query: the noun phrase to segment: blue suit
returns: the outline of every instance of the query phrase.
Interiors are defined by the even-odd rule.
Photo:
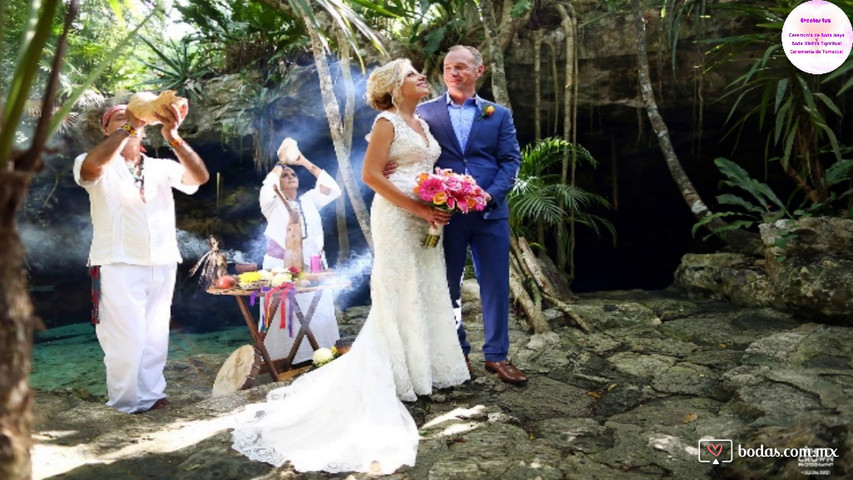
[[[455,309],[460,307],[462,278],[467,256],[467,248],[470,244],[475,273],[480,287],[485,337],[483,352],[487,362],[505,361],[509,347],[508,320],[509,310],[509,253],[510,245],[509,212],[506,196],[513,186],[520,166],[520,152],[511,112],[505,107],[477,98],[477,109],[466,145],[459,145],[447,111],[447,93],[417,107],[417,114],[428,123],[431,132],[443,150],[435,166],[461,173],[468,173],[491,195],[492,200],[483,212],[454,215],[442,233],[446,258],[448,286]],[[464,328],[460,321],[458,331],[461,346],[466,356],[471,351]],[[494,106],[494,111],[489,117],[481,114],[487,106]]]

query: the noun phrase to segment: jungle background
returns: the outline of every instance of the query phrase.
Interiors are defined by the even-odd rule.
[[[173,89],[190,100],[190,114],[180,133],[205,159],[212,180],[194,196],[176,196],[183,262],[172,313],[182,328],[204,330],[241,319],[216,313],[234,307],[226,299],[210,298],[186,272],[207,249],[208,235],[220,237],[231,261],[259,261],[263,251],[262,222],[256,193],[283,137],[294,137],[307,157],[339,179],[347,194],[324,212],[329,263],[355,280],[352,293],[340,299],[341,307],[364,303],[369,270],[368,189],[357,180],[366,135],[376,114],[360,100],[371,68],[392,58],[407,57],[428,76],[435,94],[442,93],[441,58],[450,45],[471,44],[483,51],[487,69],[478,93],[512,108],[525,161],[512,200],[514,233],[523,245],[514,249],[515,299],[535,329],[542,302],[570,301],[573,293],[606,290],[661,289],[669,285],[684,254],[726,250],[755,254],[758,225],[784,219],[824,216],[850,219],[851,185],[850,60],[830,75],[816,76],[800,72],[787,61],[779,41],[782,23],[799,1],[570,1],[498,0],[462,1],[271,0],[255,1],[185,0],[164,4],[147,1],[99,0],[76,3],[3,0],[0,67],[3,106],[0,148],[4,179],[3,228],[4,347],[20,353],[9,372],[26,367],[32,328],[88,321],[89,281],[85,266],[91,232],[87,195],[70,176],[73,159],[99,141],[100,112],[137,91]],[[171,156],[168,148],[151,128],[148,155]],[[10,374],[0,388],[23,377]],[[848,14],[853,2],[836,1]],[[0,391],[27,394],[20,386]],[[303,186],[313,181],[300,171]],[[532,254],[540,263],[524,261]]]

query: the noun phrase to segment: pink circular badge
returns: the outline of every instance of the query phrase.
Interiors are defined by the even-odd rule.
[[[841,9],[832,3],[821,0],[812,0],[796,7],[787,17],[782,29],[782,43],[786,56],[793,65],[804,72],[812,74],[824,74],[832,71],[842,65],[849,55],[853,41],[853,29],[850,21]]]

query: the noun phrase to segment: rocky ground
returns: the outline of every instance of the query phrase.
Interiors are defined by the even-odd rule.
[[[583,333],[558,311],[548,311],[552,334],[531,335],[524,325],[513,319],[511,358],[531,379],[526,387],[507,386],[483,369],[481,355],[471,354],[476,378],[465,385],[424,398],[408,406],[423,432],[416,466],[383,478],[451,480],[534,479],[837,479],[853,477],[853,328],[812,323],[769,309],[738,308],[725,303],[687,298],[677,290],[608,292],[578,296],[573,310],[592,327],[594,334]],[[266,392],[278,386],[261,377],[256,387],[211,399],[212,381],[230,350],[215,353],[198,352],[172,359],[166,369],[171,407],[139,415],[124,415],[103,406],[103,397],[73,386],[37,392],[34,462],[34,479],[268,480],[285,479],[370,478],[364,474],[340,475],[295,472],[249,461],[229,448],[232,415],[248,403],[262,401]],[[344,335],[356,333],[367,309],[352,308],[343,326]],[[470,310],[466,320],[476,346],[482,337],[477,311]],[[817,459],[798,456],[802,448],[827,448]]]

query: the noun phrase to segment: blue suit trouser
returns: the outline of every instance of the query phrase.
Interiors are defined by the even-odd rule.
[[[509,268],[510,232],[508,219],[486,220],[481,213],[474,212],[467,214],[455,214],[449,224],[444,227],[443,236],[447,268],[448,285],[454,309],[461,307],[461,285],[467,257],[467,248],[470,246],[475,275],[479,283],[483,317],[484,333],[483,353],[486,361],[494,362],[506,359],[509,347],[508,317],[509,313]],[[463,325],[461,321],[457,332],[464,355],[469,354],[471,348]]]

